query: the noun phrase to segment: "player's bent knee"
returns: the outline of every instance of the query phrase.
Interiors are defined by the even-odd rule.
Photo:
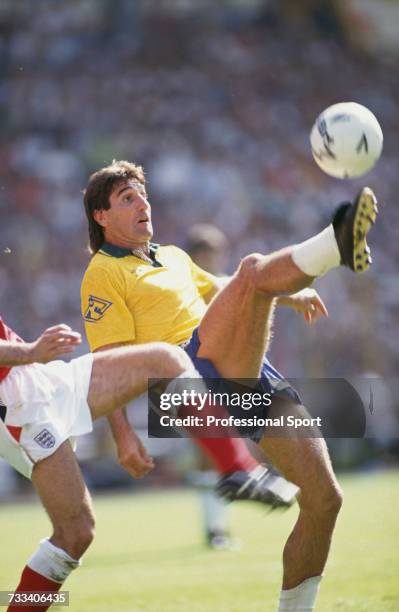
[[[265,256],[261,254],[257,253],[253,253],[248,255],[242,259],[238,269],[237,275],[237,279],[244,284],[248,286],[252,287],[256,290],[258,283],[258,271],[261,263],[265,262]],[[265,281],[263,277],[262,292],[265,293],[265,287],[264,285]],[[273,293],[271,288],[270,294],[273,298]]]
[[[239,276],[245,280],[250,280],[256,272],[257,268],[259,265],[260,261],[265,257],[258,253],[253,253],[244,257],[241,261],[239,266],[238,271]]]
[[[175,378],[185,371],[193,368],[193,365],[190,359],[184,351],[184,350],[176,346],[160,343],[157,350],[157,370],[161,369],[163,373],[159,372],[158,377],[169,378]]]

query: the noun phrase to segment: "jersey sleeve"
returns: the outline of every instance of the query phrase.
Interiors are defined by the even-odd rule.
[[[126,305],[123,288],[110,270],[99,267],[88,268],[84,276],[81,287],[81,310],[84,321],[86,334],[91,352],[108,344],[134,342],[135,334],[134,318]]]
[[[216,287],[217,289],[219,286],[218,278],[210,273],[205,271],[192,261],[192,259],[187,255],[188,258],[192,276],[194,281],[201,296],[203,297],[210,291]]]

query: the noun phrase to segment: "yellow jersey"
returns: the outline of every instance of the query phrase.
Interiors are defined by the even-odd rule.
[[[205,295],[217,285],[217,278],[198,267],[184,251],[174,246],[160,246],[151,244],[150,249],[152,263],[145,261],[133,254],[130,250],[105,243],[100,251],[93,256],[85,273],[81,287],[81,307],[89,346],[92,351],[109,344],[118,343],[135,343],[140,344],[153,341],[162,341],[177,345],[187,341],[201,320],[206,310]]]

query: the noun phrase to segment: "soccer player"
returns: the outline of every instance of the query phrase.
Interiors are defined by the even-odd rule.
[[[123,405],[146,390],[148,377],[197,377],[192,362],[182,349],[163,343],[152,343],[141,346],[119,348],[94,354],[88,354],[66,363],[56,358],[73,351],[81,341],[80,335],[64,324],[48,328],[35,342],[25,343],[0,319],[0,456],[27,478],[31,478],[52,523],[53,532],[50,538],[43,540],[24,568],[16,594],[31,591],[48,593],[58,591],[72,570],[79,566],[81,557],[92,541],[94,533],[94,516],[91,499],[69,441],[70,437],[82,435],[92,430],[92,421]],[[41,606],[18,606],[17,602],[9,606],[9,611],[26,610],[45,611],[51,604],[51,595]],[[140,450],[143,474],[153,466],[152,461],[142,446]]]
[[[85,198],[91,237],[91,249],[95,254],[84,276],[81,290],[83,318],[90,349],[96,351],[131,343],[140,344],[163,338],[167,342],[177,345],[187,342],[204,314],[208,303],[224,281],[199,269],[183,251],[170,247],[167,254],[168,269],[150,255],[157,249],[157,245],[149,245],[147,253],[140,245],[132,250],[126,247],[124,222],[130,223],[128,210],[133,210],[128,193],[129,203],[118,207],[111,233],[104,242],[105,235],[90,211],[101,205],[101,214],[109,207],[107,187],[103,186],[113,179],[100,173],[100,181],[96,180],[89,186]],[[273,508],[290,506],[294,503],[298,489],[278,474],[259,464],[237,432],[237,438],[194,437],[195,441],[212,460],[223,477],[217,485],[220,495],[231,501],[241,499],[263,503]],[[119,410],[108,418],[117,446],[119,462],[133,476],[145,469],[140,460],[141,442],[129,423],[125,411]],[[145,210],[140,210],[134,224],[139,237],[146,237],[149,230],[152,236],[151,222]],[[119,180],[119,172],[125,172],[124,162],[112,168]],[[166,288],[162,285],[167,269]],[[124,183],[121,187],[122,195],[126,189]],[[144,190],[144,174],[142,178]]]
[[[369,188],[363,188],[354,203],[347,202],[339,206],[330,225],[320,233],[303,242],[267,255],[255,253],[245,257],[232,277],[226,284],[195,266],[185,252],[173,246],[159,247],[151,242],[153,234],[150,207],[142,168],[128,162],[115,162],[91,175],[83,197],[89,225],[90,246],[94,255],[84,276],[82,287],[82,306],[89,342],[94,349],[118,342],[139,344],[157,339],[183,346],[203,376],[239,379],[261,378],[262,389],[271,391],[272,380],[281,376],[265,358],[270,332],[272,312],[276,304],[285,303],[303,311],[309,322],[327,311],[319,297],[301,292],[316,278],[343,264],[357,273],[366,270],[372,261],[366,237],[377,216],[376,198]],[[256,438],[271,461],[285,476],[300,488],[298,519],[284,548],[283,561],[284,567],[279,610],[312,610],[328,554],[335,523],[342,501],[342,493],[331,466],[325,441],[315,437],[271,437],[260,431]],[[114,429],[116,439],[127,440],[130,434],[128,421],[120,413]],[[288,388],[291,393],[291,412],[303,415],[304,410],[295,391]],[[226,488],[230,487],[231,479],[226,476]]]

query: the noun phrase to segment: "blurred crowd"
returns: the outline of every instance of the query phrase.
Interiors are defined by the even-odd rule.
[[[308,138],[313,121],[323,108],[338,101],[353,100],[368,106],[380,119],[385,137],[384,156],[366,180],[379,196],[382,216],[372,235],[374,265],[370,273],[357,279],[347,271],[334,272],[316,284],[330,311],[330,321],[309,329],[291,312],[277,313],[271,358],[290,376],[357,375],[364,373],[394,377],[399,365],[399,350],[395,332],[399,324],[397,269],[399,213],[395,189],[399,164],[398,63],[396,59],[372,56],[351,45],[339,23],[320,8],[330,2],[319,3],[319,13],[288,10],[297,3],[268,1],[197,3],[185,1],[75,0],[66,3],[2,0],[0,12],[0,212],[0,281],[1,313],[26,339],[33,339],[45,326],[63,321],[82,331],[79,290],[81,277],[88,260],[86,227],[81,196],[90,172],[116,158],[125,158],[145,165],[157,242],[185,245],[188,228],[196,222],[214,223],[228,236],[227,271],[232,271],[244,253],[267,252],[308,237],[324,225],[338,202],[353,197],[365,180],[341,181],[325,177],[312,160]]]

